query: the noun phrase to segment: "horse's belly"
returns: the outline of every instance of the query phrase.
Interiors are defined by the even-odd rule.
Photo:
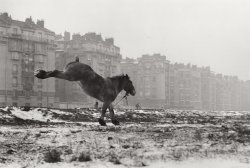
[[[103,91],[99,88],[92,87],[88,87],[84,86],[86,87],[82,87],[83,91],[88,95],[101,101],[105,101],[103,99]]]

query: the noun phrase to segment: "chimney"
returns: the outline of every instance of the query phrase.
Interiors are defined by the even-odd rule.
[[[9,18],[9,16],[7,12],[5,12],[1,14],[5,19]]]
[[[106,42],[110,45],[114,45],[114,39],[112,38],[106,38],[105,41]]]
[[[44,28],[44,20],[37,20],[37,25],[41,27],[42,28]]]
[[[31,16],[29,17],[31,18],[26,18],[25,22],[28,24],[34,24],[34,23]]]
[[[65,31],[64,34],[64,41],[70,41],[70,36],[71,38],[70,33],[70,32]]]
[[[11,20],[12,20],[10,15],[6,12],[2,13],[0,13],[0,17],[6,21],[11,22]]]

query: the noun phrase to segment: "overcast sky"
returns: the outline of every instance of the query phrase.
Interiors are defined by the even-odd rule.
[[[160,53],[164,55],[173,63],[175,62],[196,64],[200,66],[210,66],[214,72],[229,75],[236,75],[245,80],[250,80],[250,1],[246,0],[180,0],[0,0],[0,11],[10,13],[13,19],[24,21],[27,17],[32,16],[33,20],[44,19],[46,27],[58,34],[63,33],[65,30],[71,33],[79,33],[84,34],[88,32],[92,32],[101,33],[103,37],[114,37],[116,45],[121,48],[121,53],[123,58],[128,57],[136,58],[144,54]]]

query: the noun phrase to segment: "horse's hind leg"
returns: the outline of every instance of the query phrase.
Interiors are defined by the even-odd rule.
[[[57,70],[52,71],[36,70],[34,73],[35,76],[40,79],[44,79],[48,78],[53,77],[61,79],[69,80],[70,81],[75,81],[73,80],[72,80],[72,76],[71,78],[69,74],[68,76],[65,72]]]
[[[104,119],[106,111],[110,104],[111,103],[104,102],[104,103],[102,107],[101,117],[98,119],[99,124],[102,126],[106,126],[106,123]]]
[[[113,106],[111,105],[110,104],[109,109],[111,118],[111,122],[115,125],[120,125],[119,121],[115,118],[114,113]]]

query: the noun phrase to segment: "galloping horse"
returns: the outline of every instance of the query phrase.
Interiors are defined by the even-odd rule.
[[[105,78],[99,75],[88,65],[79,62],[78,56],[75,61],[67,64],[63,71],[56,70],[52,71],[45,71],[40,69],[35,71],[34,74],[37,78],[41,79],[45,79],[51,77],[62,79],[70,81],[79,81],[79,84],[85,93],[92,97],[93,97],[104,103],[103,104],[102,109],[101,116],[98,120],[101,126],[106,126],[106,122],[104,120],[105,115],[107,108],[109,109],[111,120],[114,125],[119,125],[119,121],[115,118],[112,103],[116,98],[119,93],[123,90],[126,90],[126,95],[130,95],[134,96],[136,92],[131,80],[130,80],[128,75],[123,75]]]

